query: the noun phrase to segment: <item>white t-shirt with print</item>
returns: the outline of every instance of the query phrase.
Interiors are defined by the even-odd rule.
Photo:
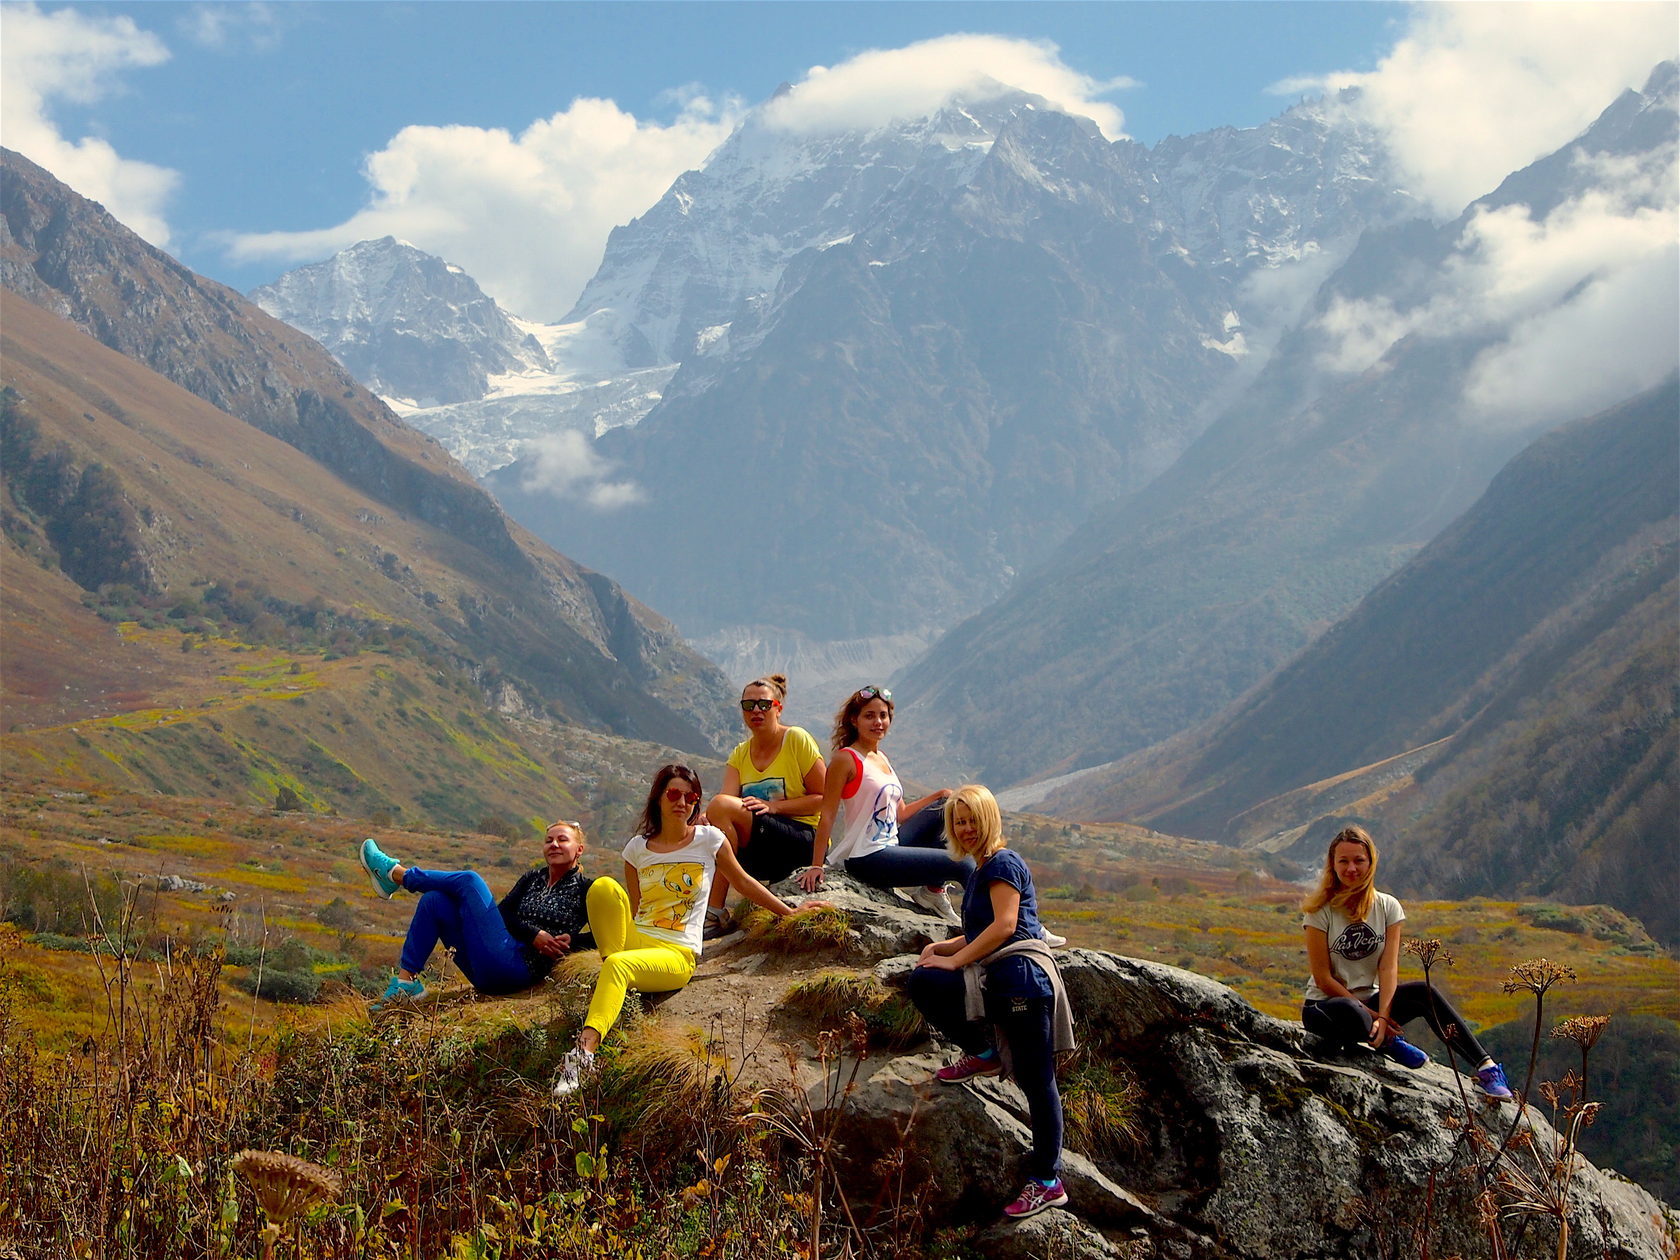
[[[1322,930],[1326,934],[1331,972],[1355,997],[1365,998],[1378,992],[1378,971],[1388,925],[1405,921],[1405,913],[1399,900],[1378,890],[1363,921],[1350,920],[1339,908],[1329,905],[1303,916],[1303,926]],[[1309,976],[1305,990],[1306,1000],[1322,1000],[1330,997]]]
[[[721,830],[708,825],[696,826],[689,842],[680,849],[663,853],[650,850],[645,836],[634,837],[623,850],[623,858],[637,871],[640,897],[634,924],[653,938],[688,947],[698,956],[701,952],[705,912],[710,888],[716,869],[716,853],[727,842]]]

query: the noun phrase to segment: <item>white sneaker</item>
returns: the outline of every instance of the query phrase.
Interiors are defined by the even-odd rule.
[[[552,1092],[555,1098],[564,1098],[575,1092],[582,1086],[584,1077],[593,1071],[596,1057],[594,1053],[573,1047],[565,1056],[560,1067]]]
[[[949,926],[960,926],[962,921],[960,915],[953,906],[944,888],[936,889],[918,886],[908,890],[908,896],[912,903],[936,916]]]
[[[1049,948],[1053,950],[1065,948],[1068,944],[1068,938],[1059,934],[1055,933],[1040,925],[1041,938]]]

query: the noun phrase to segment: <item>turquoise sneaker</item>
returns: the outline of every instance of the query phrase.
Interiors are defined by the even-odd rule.
[[[390,878],[389,871],[398,864],[397,860],[383,853],[373,838],[363,840],[359,854],[360,863],[369,876],[376,891],[381,897],[392,898],[401,886]]]
[[[398,976],[393,975],[381,997],[370,1004],[370,1012],[378,1013],[391,1006],[418,1001],[426,992],[425,986],[419,980],[405,981]]]

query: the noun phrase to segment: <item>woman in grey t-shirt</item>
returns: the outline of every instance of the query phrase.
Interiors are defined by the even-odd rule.
[[[1512,1098],[1504,1073],[1440,992],[1423,981],[1398,982],[1400,927],[1406,915],[1397,899],[1374,888],[1377,853],[1372,837],[1360,827],[1350,826],[1337,833],[1329,845],[1319,885],[1302,905],[1305,941],[1310,970],[1302,1012],[1303,1027],[1337,1046],[1369,1045],[1408,1067],[1418,1069],[1429,1061],[1426,1053],[1399,1035],[1405,1024],[1420,1016],[1453,1052],[1477,1067],[1474,1073],[1478,1089],[1497,1100]]]

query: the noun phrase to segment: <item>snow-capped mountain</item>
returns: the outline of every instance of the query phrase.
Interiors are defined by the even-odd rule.
[[[802,135],[779,121],[780,94],[752,113],[699,170],[684,173],[647,213],[611,233],[602,264],[567,318],[569,323],[603,310],[619,311],[626,334],[625,357],[631,363],[676,363],[711,345],[744,301],[774,292],[785,265],[800,251],[840,242],[859,229],[881,199],[909,182],[951,189],[965,181],[1005,125],[1024,111],[1051,108],[1042,98],[998,86],[995,96],[952,105],[928,117],[871,129]]]
[[[322,263],[296,269],[248,295],[265,311],[320,341],[361,383],[384,397],[412,409],[481,399],[490,391],[492,377],[552,372],[552,365],[541,343],[497,306],[462,269],[392,237],[358,243]]]
[[[665,572],[658,539],[682,535],[741,582],[786,596],[749,623],[807,645],[895,635],[903,642],[977,609],[1079,526],[1094,506],[1146,482],[1178,457],[1209,417],[1210,403],[1254,372],[1252,317],[1272,317],[1245,296],[1248,276],[1304,258],[1345,256],[1364,227],[1413,215],[1417,203],[1390,179],[1377,140],[1335,104],[1295,108],[1264,127],[1148,146],[1106,140],[1093,125],[1021,93],[1003,92],[987,102],[957,101],[930,117],[866,132],[806,135],[778,126],[775,100],[766,104],[697,172],[686,173],[649,213],[616,233],[572,317],[617,316],[626,360],[682,356],[659,405],[637,426],[604,433],[591,455],[621,505],[638,486],[648,501],[621,516],[589,508],[572,463],[557,481],[536,458],[497,473],[492,484],[516,516],[647,594],[690,631],[734,642],[737,611],[718,599],[710,571]],[[761,471],[789,536],[766,544],[717,498],[744,458]],[[842,548],[833,531],[871,493],[870,514],[891,527],[867,548]]]

